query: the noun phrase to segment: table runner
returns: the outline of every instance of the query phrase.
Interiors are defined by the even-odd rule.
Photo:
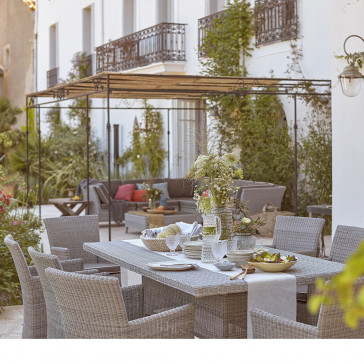
[[[248,274],[245,279],[248,284],[248,301],[247,324],[248,338],[253,338],[252,331],[252,327],[250,317],[250,309],[257,308],[281,317],[296,321],[296,293],[297,289],[296,284],[296,277],[288,273],[267,273],[256,269],[255,274]],[[203,268],[222,274],[230,276],[234,276],[240,271],[237,269],[224,272],[219,270],[212,264],[203,264],[200,260],[187,258],[184,254],[180,253],[175,256],[167,256],[167,253],[162,252],[158,252],[161,256],[161,261],[163,261],[163,257],[170,258],[188,263],[195,264]],[[133,244],[139,246],[148,250],[140,239],[135,239],[131,240],[123,240]]]
[[[148,224],[150,229],[164,226],[164,214],[152,214],[142,211],[128,211],[129,215],[130,214],[145,216],[147,217]]]

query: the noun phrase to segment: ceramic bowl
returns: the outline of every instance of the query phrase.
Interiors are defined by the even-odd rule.
[[[249,262],[251,265],[263,271],[268,272],[281,272],[286,270],[292,267],[297,261],[296,259],[296,261],[277,263],[254,262]]]
[[[216,268],[217,268],[222,271],[228,271],[234,268],[235,267],[235,263],[225,261],[223,262],[219,262],[214,264]]]

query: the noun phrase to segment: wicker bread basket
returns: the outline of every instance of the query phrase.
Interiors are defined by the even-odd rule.
[[[165,252],[169,252],[170,251],[166,244],[166,239],[164,238],[148,238],[141,236],[139,237],[147,248],[153,251]],[[194,235],[196,236],[191,236],[191,241],[197,241],[199,237],[199,235]],[[181,247],[180,248],[179,244],[175,251],[181,251]]]

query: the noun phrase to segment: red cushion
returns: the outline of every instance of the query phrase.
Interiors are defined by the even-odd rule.
[[[135,184],[125,184],[127,185],[123,185],[119,186],[118,190],[114,198],[115,200],[119,200],[132,201],[133,192],[135,188]]]
[[[134,190],[133,192],[132,201],[135,202],[148,202],[148,199],[146,195],[146,191],[144,190]],[[144,196],[146,197],[143,197]]]
[[[209,190],[206,190],[206,191],[202,193],[201,197],[208,197],[209,195]]]

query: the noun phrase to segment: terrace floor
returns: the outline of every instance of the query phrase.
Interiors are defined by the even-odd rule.
[[[4,311],[0,312],[0,339],[17,339],[21,338],[22,330],[23,310],[21,305],[16,306],[10,306],[4,307]],[[125,229],[124,225],[118,226],[113,223],[111,231],[112,233],[111,240],[135,239],[139,238],[140,232],[130,229],[128,233],[125,233]],[[121,278],[123,286],[137,284],[141,283],[141,276],[133,272],[128,271],[121,274]],[[42,218],[55,217],[60,216],[60,212],[52,205],[42,206]],[[100,237],[101,241],[108,241],[108,224],[100,224]],[[45,231],[42,235],[41,242],[46,253],[50,252],[48,238]],[[325,236],[326,255],[329,254],[331,246],[331,236]],[[258,244],[263,245],[271,245],[272,239],[263,238],[259,240]],[[38,213],[37,208],[34,213]]]

